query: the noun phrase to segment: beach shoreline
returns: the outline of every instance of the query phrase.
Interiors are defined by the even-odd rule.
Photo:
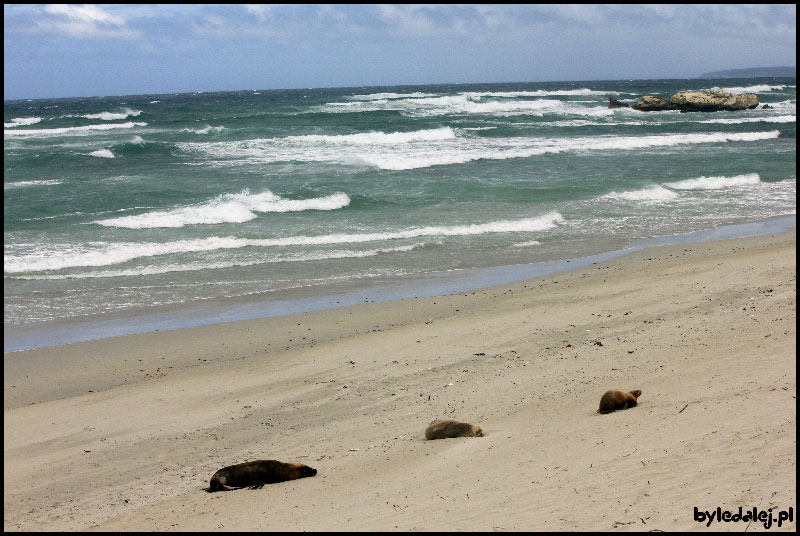
[[[705,530],[693,517],[693,510],[796,508],[796,239],[795,230],[755,237],[652,247],[576,269],[508,284],[440,296],[366,303],[297,314],[130,335],[4,354],[4,530]],[[272,459],[309,464],[319,471],[317,477],[229,493],[207,494],[203,490],[214,470],[250,459]],[[482,426],[486,437],[425,441],[421,432],[435,418],[454,418]],[[637,408],[600,416],[594,413],[603,391],[616,388],[643,390]],[[744,523],[711,525],[715,529],[742,530]],[[779,530],[797,530],[794,522]],[[765,530],[755,522],[748,530]]]
[[[608,251],[582,257],[565,258],[532,263],[406,275],[290,289],[254,295],[159,306],[27,324],[4,324],[4,353],[139,333],[179,329],[228,322],[296,314],[369,302],[377,302],[444,295],[477,290],[570,270],[625,255],[654,246],[751,237],[789,230],[796,225],[796,213],[674,235],[647,238],[631,242],[624,249]]]

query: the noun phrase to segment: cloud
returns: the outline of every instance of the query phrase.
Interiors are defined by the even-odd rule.
[[[104,38],[121,38],[128,39],[137,37],[138,33],[127,27],[126,19],[120,16],[109,13],[96,5],[48,4],[39,11],[39,15],[34,21],[31,30],[46,33],[60,34],[79,39]]]

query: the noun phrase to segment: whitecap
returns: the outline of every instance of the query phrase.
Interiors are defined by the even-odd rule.
[[[755,185],[761,182],[759,174],[755,173],[747,174],[729,177],[722,176],[708,177],[702,176],[698,178],[666,183],[663,185],[673,189],[684,190],[713,190],[736,186],[748,186]]]
[[[717,91],[721,90],[730,93],[735,93],[739,94],[744,93],[763,93],[775,90],[782,90],[787,87],[784,85],[773,85],[759,84],[759,85],[719,88],[721,87],[716,87],[712,88],[713,91]]]
[[[518,220],[502,220],[479,224],[444,226],[431,226],[371,233],[342,233],[314,236],[292,236],[268,239],[251,239],[231,237],[213,237],[181,240],[159,243],[96,243],[77,245],[37,245],[26,248],[30,253],[7,252],[4,256],[4,272],[9,273],[35,272],[79,267],[106,266],[120,264],[141,258],[180,253],[208,252],[223,249],[238,249],[248,247],[296,246],[348,244],[437,236],[471,236],[492,233],[519,233],[542,232],[553,228],[564,219],[559,212],[552,212],[542,216]]]
[[[612,192],[601,197],[603,199],[607,199],[629,201],[651,203],[670,201],[678,197],[677,193],[670,190],[659,185],[654,185],[643,189],[620,192]]]
[[[50,129],[26,129],[4,130],[4,136],[24,136],[35,137],[80,134],[85,134],[94,131],[100,131],[116,129],[127,129],[136,127],[147,126],[147,123],[139,122],[125,122],[127,123],[109,124],[101,124],[72,127],[66,127]]]
[[[222,269],[288,262],[303,262],[353,258],[366,258],[386,254],[411,251],[425,245],[423,242],[408,245],[366,250],[331,250],[273,256],[250,261],[244,261],[210,262],[200,261],[190,264],[170,264],[119,270],[106,270],[65,274],[29,275],[16,275],[15,279],[30,280],[53,280],[125,277],[136,277],[176,272]]]
[[[87,114],[80,116],[89,119],[98,119],[106,121],[126,119],[128,117],[134,117],[139,115],[143,112],[140,110],[133,110],[129,108],[124,108],[122,112],[102,112],[94,114]]]
[[[345,135],[315,135],[293,136],[287,137],[286,141],[339,144],[357,144],[361,145],[378,144],[385,144],[390,145],[408,143],[420,141],[433,141],[451,139],[457,137],[452,127],[441,127],[443,128],[419,130],[420,131],[386,133],[377,131]]]
[[[136,229],[155,228],[176,228],[188,225],[231,223],[242,223],[256,218],[258,213],[293,212],[311,210],[335,210],[349,206],[350,198],[345,194],[340,192],[325,197],[295,200],[282,198],[268,190],[258,194],[250,194],[249,190],[245,190],[240,193],[220,195],[211,200],[201,204],[165,210],[148,212],[144,214],[94,221],[101,226]]]
[[[111,150],[107,149],[99,149],[88,154],[91,156],[103,158],[115,158],[115,156]]]
[[[226,128],[223,126],[214,126],[206,125],[205,127],[198,129],[185,128],[181,129],[181,132],[191,132],[197,134],[204,134],[202,135],[208,134],[212,132],[220,132]]]
[[[35,186],[49,186],[61,184],[63,181],[63,179],[51,179],[49,180],[42,180],[20,181],[8,183],[4,183],[4,189],[9,189],[22,187]]]
[[[701,121],[699,123],[716,124],[738,124],[763,122],[768,123],[796,123],[796,115],[783,115],[781,116],[771,116],[753,117],[737,118],[735,119],[731,118],[713,119]]]
[[[393,93],[379,93],[359,95],[355,95],[348,97],[354,100],[373,101],[385,101],[391,99],[418,98],[427,97],[435,97],[436,94],[418,92],[410,93]]]
[[[38,123],[42,121],[42,118],[36,117],[22,117],[18,118],[12,118],[10,122],[4,124],[4,128],[14,128],[14,127],[30,125]]]

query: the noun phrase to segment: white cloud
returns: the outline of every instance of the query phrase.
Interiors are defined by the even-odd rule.
[[[107,12],[95,5],[49,4],[43,8],[43,15],[35,21],[35,27],[40,32],[65,34],[71,37],[82,38],[112,37],[121,38],[132,38],[137,36],[136,32],[127,27],[125,18]]]

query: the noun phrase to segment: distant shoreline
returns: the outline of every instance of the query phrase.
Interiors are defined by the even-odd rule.
[[[773,77],[796,77],[796,67],[781,66],[779,67],[761,67],[741,69],[734,69],[708,72],[701,74],[698,78],[703,79],[712,78],[710,79],[737,78],[750,78]]]

